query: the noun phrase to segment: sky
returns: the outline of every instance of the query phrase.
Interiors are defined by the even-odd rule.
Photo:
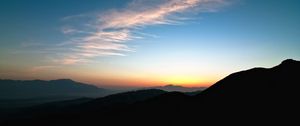
[[[295,0],[172,0],[38,0],[0,0],[0,79],[10,79],[27,80],[38,79],[47,80],[67,78],[82,82],[94,84],[101,87],[139,87],[158,86],[172,84],[193,87],[209,86],[231,73],[256,67],[273,67],[285,59],[290,59],[300,60],[300,1]]]

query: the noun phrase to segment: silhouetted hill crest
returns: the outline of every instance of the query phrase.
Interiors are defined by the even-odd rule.
[[[300,80],[299,81],[300,69],[300,62],[292,59],[288,59],[283,61],[282,63],[274,67],[270,68],[255,68],[231,74],[210,87],[197,96],[209,98],[207,97],[219,99],[216,101],[228,101],[229,99],[242,100],[250,102],[250,100],[269,99],[276,97],[281,98],[284,96],[290,98],[295,96],[290,94],[298,92]]]
[[[121,93],[113,94],[102,98],[98,98],[91,101],[85,104],[91,106],[100,107],[112,105],[123,104],[131,104],[136,102],[143,101],[147,99],[162,95],[163,94],[167,93],[166,91],[155,89],[150,89],[146,90],[140,90],[132,91]]]

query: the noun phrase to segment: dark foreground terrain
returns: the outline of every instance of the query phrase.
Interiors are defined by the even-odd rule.
[[[31,126],[36,125],[42,126],[49,125],[64,125],[68,126],[77,125],[101,125],[105,126],[112,125],[171,125],[195,125],[218,124],[225,125],[229,124],[246,125],[250,124],[255,125],[263,125],[277,124],[288,125],[299,121],[300,71],[300,62],[293,60],[285,60],[279,65],[272,68],[255,68],[248,70],[234,73],[221,80],[212,86],[200,93],[195,95],[189,95],[177,92],[167,92],[155,89],[149,90],[143,90],[117,94],[97,99],[81,99],[50,103],[19,110],[2,118],[1,122],[1,126],[10,125],[27,125]]]

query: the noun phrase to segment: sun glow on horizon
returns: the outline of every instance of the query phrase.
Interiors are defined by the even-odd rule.
[[[163,83],[170,84],[178,85],[182,86],[193,87],[206,87],[212,84],[214,82],[211,80],[202,79],[201,77],[184,76],[172,76],[170,77],[166,77],[163,82]]]
[[[139,75],[141,76],[129,76],[123,77],[119,76],[109,77],[93,77],[81,78],[77,77],[78,80],[75,81],[83,82],[91,84],[96,85],[99,87],[133,87],[137,88],[161,86],[172,85],[176,85],[186,87],[208,87],[215,83],[215,80],[219,80],[219,78],[215,78],[203,77],[179,75],[167,76],[144,75],[143,75]]]

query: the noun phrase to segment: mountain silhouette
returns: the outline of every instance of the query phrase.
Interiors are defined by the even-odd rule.
[[[132,105],[136,103],[150,99],[161,95],[167,93],[166,91],[155,89],[149,89],[147,90],[142,90],[132,91],[110,95],[105,97],[93,99],[89,98],[83,98],[72,100],[68,100],[43,104],[27,108],[28,109],[20,109],[18,114],[12,117],[23,123],[29,121],[30,125],[34,125],[38,123],[44,123],[42,122],[38,122],[50,116],[55,116],[52,118],[58,119],[62,119],[64,120],[59,122],[63,123],[73,119],[79,117],[78,115],[85,115],[84,119],[89,118],[91,119],[98,116],[98,117],[105,116],[106,112],[111,112],[122,108],[122,109]],[[52,123],[44,124],[45,125],[52,125]],[[80,122],[75,124],[81,124]],[[1,118],[0,123],[1,125]]]
[[[31,107],[31,110],[35,109],[36,110],[48,109],[55,108],[63,108],[63,110],[65,106],[71,106],[83,108],[86,108],[90,110],[101,109],[105,107],[107,110],[107,107],[119,106],[132,104],[152,98],[163,94],[167,93],[166,91],[155,89],[149,89],[147,90],[143,90],[131,91],[122,93],[118,93],[110,95],[105,97],[95,98],[81,98],[72,100],[68,100],[55,102],[47,103]]]
[[[170,92],[174,91],[181,92],[198,92],[202,91],[207,87],[185,87],[177,85],[175,85],[169,84],[171,85],[160,86],[147,88],[150,89],[157,89],[166,91]]]
[[[109,91],[105,89],[96,87],[92,85],[76,82],[72,80],[68,79],[61,79],[57,80],[52,80],[48,81],[40,80],[30,80],[26,81],[16,80],[0,80],[0,99],[20,99],[33,98],[37,98],[53,96],[67,96],[88,97],[98,97],[106,95]]]
[[[239,72],[232,74],[221,80],[204,91],[197,96],[201,97],[205,97],[220,101],[225,100],[225,101],[232,100],[241,100],[245,99],[246,101],[253,100],[260,100],[265,101],[265,99],[278,101],[279,100],[283,100],[287,98],[293,98],[298,97],[299,93],[299,87],[300,81],[299,77],[300,73],[300,62],[290,59],[284,61],[279,65],[269,69],[265,68],[255,68],[248,70]],[[243,99],[239,99],[242,95]]]
[[[99,107],[102,106],[109,106],[115,104],[131,104],[136,102],[143,101],[150,98],[161,95],[161,94],[168,93],[162,90],[154,89],[150,89],[148,90],[143,90],[131,91],[123,93],[121,93],[110,95],[106,97],[95,99],[87,103],[86,104],[86,105]]]
[[[52,80],[48,81],[40,80],[27,80],[23,81],[19,80],[0,80],[0,113],[3,113],[3,111],[9,111],[5,109],[28,107],[45,103],[58,101],[75,99],[84,97],[93,98],[98,97],[102,97],[111,94],[116,93],[117,91],[105,89],[103,88],[99,88],[95,86],[74,81],[69,79],[61,79],[57,80]]]
[[[272,68],[255,68],[231,74],[200,93],[196,95],[189,95],[179,92],[166,92],[158,90],[153,90],[149,92],[138,92],[123,93],[98,99],[90,100],[75,105],[71,105],[57,109],[53,107],[50,109],[43,109],[32,114],[32,111],[28,110],[25,111],[26,118],[22,117],[14,116],[10,119],[6,120],[3,124],[7,125],[11,124],[46,125],[53,125],[57,124],[64,125],[92,125],[96,124],[103,125],[203,125],[207,124],[212,125],[222,123],[222,125],[232,124],[240,125],[249,124],[256,125],[260,124],[264,125],[277,124],[281,124],[288,125],[292,123],[298,122],[297,115],[299,111],[299,103],[300,66],[300,62],[290,59],[284,61],[279,65]],[[151,95],[152,93],[157,95]]]

